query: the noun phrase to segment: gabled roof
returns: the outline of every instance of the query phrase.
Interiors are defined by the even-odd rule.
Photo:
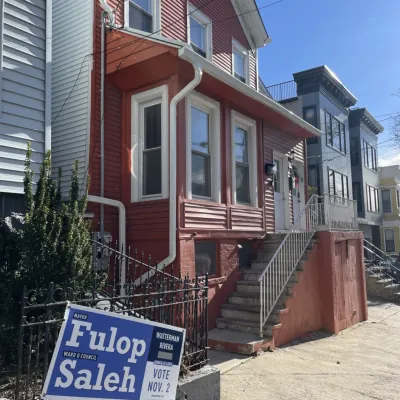
[[[366,108],[356,108],[350,110],[349,120],[350,126],[359,126],[363,122],[373,133],[377,134],[382,133],[384,129],[382,125],[372,116]]]
[[[261,48],[268,44],[271,40],[267,32],[255,0],[231,0],[234,8],[238,16],[238,18],[246,35],[250,45],[254,49]]]
[[[321,86],[326,90],[346,108],[356,105],[357,99],[330,68],[325,65],[318,67],[299,72],[293,74],[294,80],[296,81],[298,90],[298,95],[302,95],[308,93],[319,90]]]

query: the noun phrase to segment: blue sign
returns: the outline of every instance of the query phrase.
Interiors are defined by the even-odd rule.
[[[68,304],[65,314],[65,320],[62,326],[43,389],[42,399],[58,399],[90,399],[175,400],[181,360],[185,338],[184,329],[136,318],[77,305]]]

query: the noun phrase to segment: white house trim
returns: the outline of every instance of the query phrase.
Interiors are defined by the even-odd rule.
[[[168,149],[168,86],[164,85],[159,87],[133,95],[131,99],[131,159],[132,163],[131,180],[131,201],[134,202],[159,199],[164,198],[168,198],[168,161],[169,163]],[[144,142],[143,137],[144,129],[143,112],[144,108],[156,104],[161,104],[161,152],[162,194],[142,196],[143,173],[142,169],[143,161],[143,155]]]
[[[250,200],[250,205],[258,208],[258,198],[257,165],[257,136],[256,121],[249,118],[235,111],[231,111],[231,137],[232,171],[232,203],[237,205],[236,194],[236,169],[235,146],[235,130],[236,126],[240,127],[248,132],[249,144],[249,166]]]
[[[199,198],[213,201],[219,203],[221,202],[221,159],[220,140],[221,136],[220,121],[220,104],[212,99],[196,92],[194,92],[186,98],[186,184],[186,193],[188,199]],[[191,122],[191,109],[192,105],[209,114],[210,118],[209,134],[211,165],[211,198],[207,198],[196,196],[192,196],[192,173]]]
[[[150,0],[151,2],[152,25],[152,33],[157,32],[161,30],[161,0]],[[148,35],[148,33],[141,30],[138,30],[129,26],[129,4],[135,0],[124,0],[124,25],[125,29],[129,30],[134,33],[136,32],[140,33],[144,33]]]
[[[247,49],[236,40],[233,37],[232,42],[232,75],[234,76],[235,71],[234,68],[234,52],[235,50],[240,53],[244,56],[244,77],[246,82],[244,83],[249,84],[250,80],[249,65],[249,53],[248,49]]]
[[[206,54],[206,58],[212,62],[213,51],[212,36],[212,22],[206,15],[201,12],[195,7],[189,3],[187,5],[187,42],[190,46],[191,42],[190,37],[191,28],[190,19],[191,18],[195,19],[198,23],[206,26],[205,31],[205,44],[206,48],[205,50]]]

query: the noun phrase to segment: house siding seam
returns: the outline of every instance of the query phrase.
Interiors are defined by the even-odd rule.
[[[299,138],[285,134],[273,127],[264,123],[263,136],[264,163],[273,163],[273,150],[277,151],[283,154],[287,154],[290,150],[294,148],[296,157],[299,161],[304,161],[304,146],[303,142],[299,142]],[[265,181],[264,190],[265,190],[264,197],[265,217],[266,231],[270,233],[275,232],[275,216],[274,193],[274,188]],[[289,206],[291,223],[293,221],[293,210],[291,198],[292,196],[290,196]]]
[[[43,160],[45,149],[45,133],[46,123],[45,119],[46,65],[46,1],[38,0],[33,3],[15,0],[8,0],[2,3],[3,13],[1,34],[3,71],[1,80],[0,149],[0,192],[15,193],[23,194],[24,164],[28,142],[31,142],[32,152],[32,170],[37,173]]]
[[[89,154],[90,105],[92,56],[93,48],[92,41],[93,3],[89,1],[71,0],[67,2],[60,0],[53,0],[53,54],[52,77],[52,121],[52,156],[54,173],[57,173],[58,168],[62,168],[63,173],[62,188],[62,194],[64,198],[68,193],[71,180],[71,167],[75,160],[79,160],[79,178],[82,188],[87,177],[87,166]],[[73,20],[73,30],[71,24]]]

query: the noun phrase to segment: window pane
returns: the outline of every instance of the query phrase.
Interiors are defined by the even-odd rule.
[[[331,117],[329,113],[325,112],[325,127],[327,139],[327,143],[332,146],[333,144],[332,136]]]
[[[345,198],[349,198],[348,187],[348,177],[343,175],[342,174],[343,180],[343,197]]]
[[[243,203],[250,204],[250,195],[249,172],[249,167],[241,164],[236,164],[236,199],[238,203]]]
[[[242,128],[236,127],[235,132],[235,153],[236,161],[245,164],[249,164],[248,155],[248,132]]]
[[[195,263],[196,275],[201,277],[206,275],[207,273],[210,275],[216,275],[216,258],[217,253],[216,248],[216,243],[207,241],[195,241]]]
[[[204,155],[192,152],[192,194],[195,196],[211,197],[211,190],[210,167],[210,158],[208,155]]]
[[[335,194],[334,179],[334,173],[333,171],[328,169],[329,181],[329,192],[332,196],[333,195]]]
[[[161,147],[161,104],[157,104],[152,106],[144,108],[144,148],[149,149]]]
[[[308,108],[304,110],[304,117],[305,121],[314,126],[316,126],[316,121],[315,108]]]
[[[335,195],[340,196],[338,197],[343,197],[342,177],[341,175],[342,174],[334,173],[335,179]]]
[[[151,0],[131,0],[133,3],[137,5],[148,13],[151,14],[150,1]]]
[[[148,32],[152,32],[152,16],[149,15],[139,8],[131,3],[130,2],[129,13],[129,26],[132,28]]]
[[[384,189],[386,190],[381,190],[382,202],[382,206],[383,212],[391,212],[391,207],[390,194],[390,190]]]
[[[394,234],[394,230],[392,229],[385,229],[385,243],[386,251],[389,252],[395,252]]]
[[[280,161],[278,160],[274,160],[274,191],[278,193],[280,192]]]
[[[192,150],[203,153],[209,154],[209,114],[200,110],[196,107],[192,107],[191,126],[192,146]]]
[[[340,125],[338,121],[334,118],[332,118],[332,126],[333,142],[333,146],[340,150],[341,149],[340,142]]]
[[[162,193],[161,186],[161,148],[153,150],[148,150],[143,152],[143,195],[153,195]]]
[[[196,20],[192,17],[190,17],[190,39],[191,43],[198,47],[198,48],[204,52],[206,52],[205,40],[205,36],[206,30],[205,26],[201,24]]]
[[[342,122],[340,125],[341,129],[341,150],[346,153],[346,141],[345,126]]]
[[[240,77],[245,78],[245,66],[244,68],[245,57],[242,53],[236,50],[234,50],[234,73],[238,75]]]

